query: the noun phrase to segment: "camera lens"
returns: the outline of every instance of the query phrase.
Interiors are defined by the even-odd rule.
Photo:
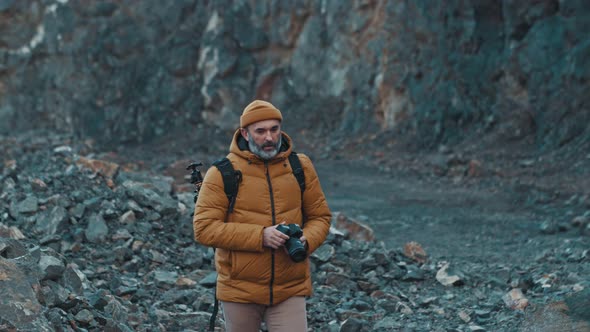
[[[306,259],[307,253],[302,243],[299,239],[303,234],[301,229],[298,225],[294,224],[287,225],[279,225],[275,228],[291,238],[285,242],[285,247],[289,255],[294,262],[300,262]]]
[[[306,259],[307,255],[306,251],[302,243],[299,239],[295,238],[290,238],[285,244],[286,247],[289,254],[289,255],[294,262],[300,262]]]

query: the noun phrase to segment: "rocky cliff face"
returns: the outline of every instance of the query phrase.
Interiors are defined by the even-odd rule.
[[[113,143],[147,140],[170,131],[213,125],[228,130],[236,127],[242,107],[254,98],[266,98],[285,110],[291,129],[313,128],[317,134],[332,130],[343,133],[387,132],[418,139],[421,145],[456,142],[484,134],[496,141],[518,140],[526,136],[536,138],[537,145],[550,148],[590,140],[589,112],[590,40],[590,5],[584,0],[541,0],[532,2],[484,0],[475,2],[462,0],[440,2],[360,0],[339,1],[175,1],[0,0],[0,133],[37,128],[48,128]]]

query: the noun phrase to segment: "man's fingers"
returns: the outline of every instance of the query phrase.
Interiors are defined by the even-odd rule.
[[[268,242],[267,246],[274,249],[277,249],[285,244],[286,241],[290,239],[290,236],[281,232],[277,230],[276,231],[276,226],[274,227],[265,229],[265,237],[269,240],[264,240]],[[282,222],[283,225],[286,222]]]
[[[285,240],[289,239],[289,236],[285,234],[284,233],[277,230],[276,229],[275,233],[278,237]]]
[[[278,249],[279,247],[283,246],[285,241],[279,236],[271,238],[269,245],[270,247],[274,249]]]

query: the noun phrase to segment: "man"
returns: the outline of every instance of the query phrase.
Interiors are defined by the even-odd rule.
[[[228,157],[234,168],[242,173],[237,196],[232,211],[228,213],[230,204],[225,192],[223,178],[217,167],[211,167],[206,174],[197,200],[193,222],[195,239],[201,244],[217,248],[215,255],[215,263],[218,274],[216,296],[221,301],[227,332],[258,332],[263,320],[270,332],[284,331],[307,332],[305,297],[313,294],[308,258],[301,262],[294,262],[283,245],[290,237],[275,228],[280,224],[298,224],[304,230],[300,239],[309,255],[323,243],[329,231],[331,215],[316,172],[309,157],[297,153],[305,175],[305,189],[303,193],[287,159],[292,152],[292,140],[281,130],[282,118],[281,112],[269,102],[255,100],[245,108],[240,119],[240,127],[233,136]]]

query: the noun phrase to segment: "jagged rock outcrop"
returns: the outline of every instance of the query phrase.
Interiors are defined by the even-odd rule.
[[[590,7],[586,1],[545,0],[532,2],[509,0],[414,2],[374,0],[360,1],[286,1],[255,2],[243,0],[162,2],[158,1],[47,1],[27,0],[0,2],[0,132],[36,128],[51,128],[111,143],[142,141],[176,130],[213,125],[228,130],[235,128],[241,108],[254,97],[269,99],[285,109],[291,128],[304,129],[322,138],[327,130],[338,129],[346,133],[387,132],[415,139],[421,145],[454,142],[487,134],[492,142],[534,137],[539,146],[552,148],[573,142],[587,142],[590,138],[586,124],[590,119],[588,90],[590,38],[586,32],[590,23]]]

